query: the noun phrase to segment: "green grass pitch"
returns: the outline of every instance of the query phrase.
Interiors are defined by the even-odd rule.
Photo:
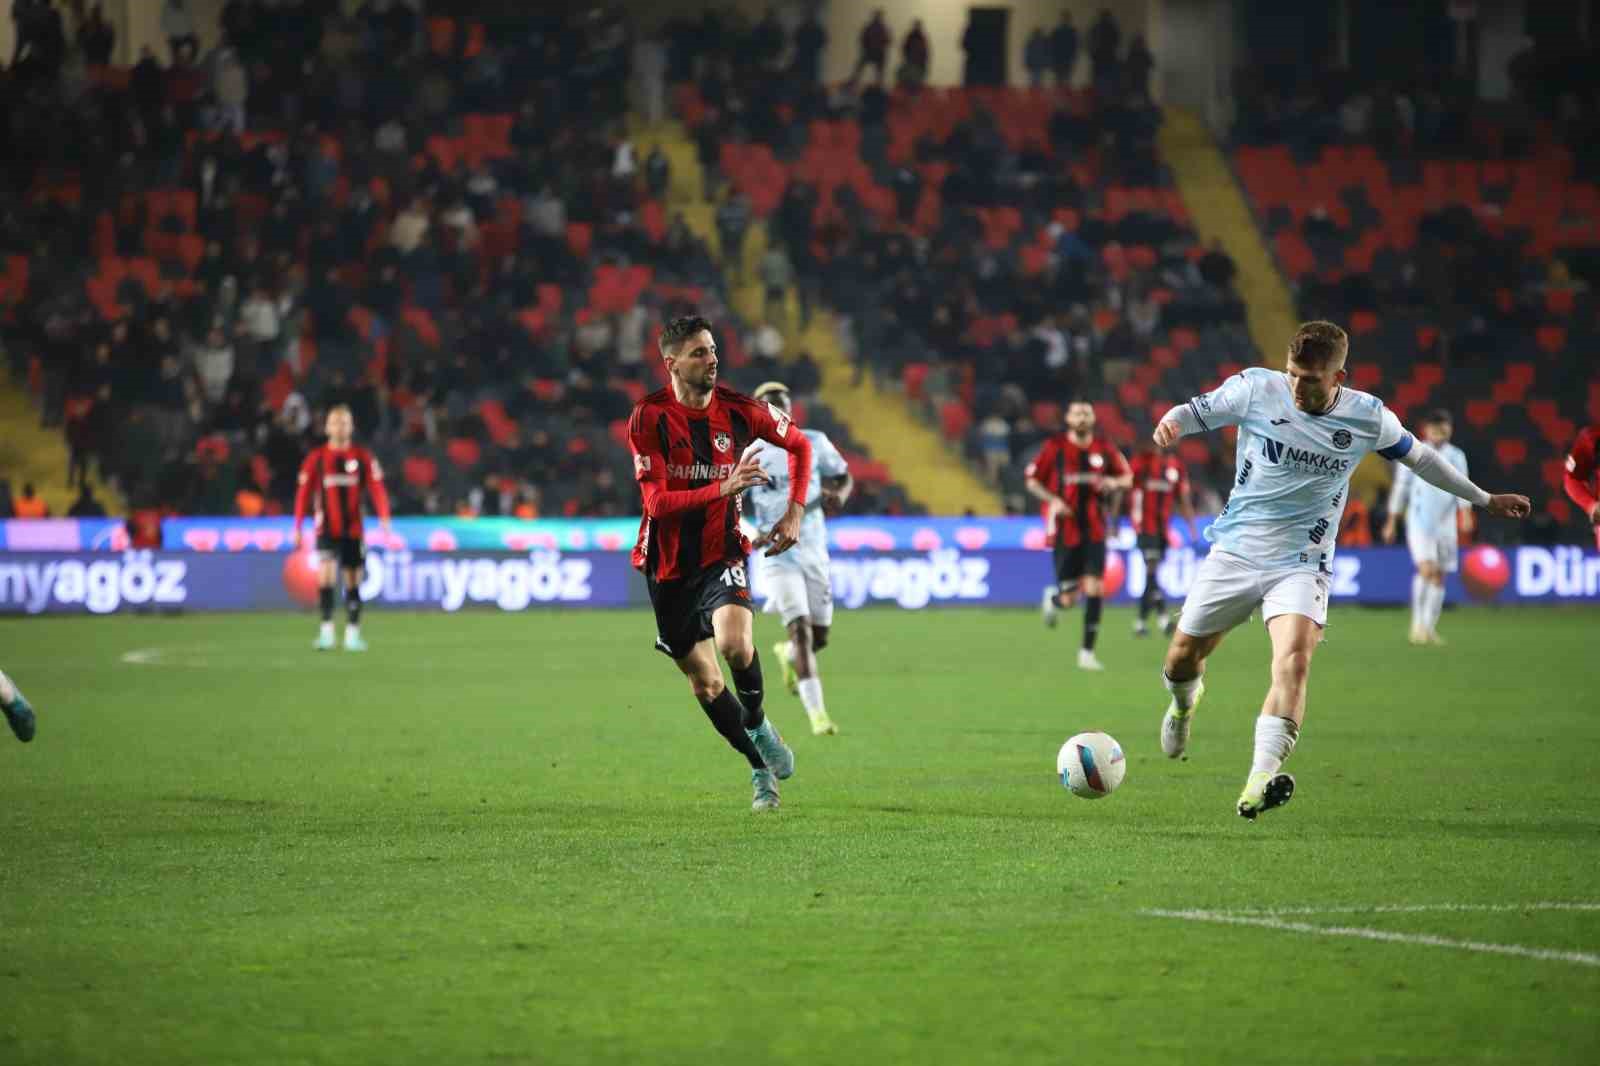
[[[1314,666],[1309,720],[1290,768],[1301,784],[1293,805],[1250,825],[1232,814],[1266,677],[1266,637],[1257,622],[1237,630],[1214,660],[1188,761],[1172,764],[1158,753],[1160,640],[1134,641],[1127,612],[1108,612],[1099,677],[1072,669],[1081,613],[1048,632],[1026,611],[864,612],[841,614],[822,674],[840,737],[815,739],[777,677],[772,616],[757,619],[772,712],[798,751],[777,815],[751,814],[747,770],[707,724],[640,613],[369,615],[370,654],[312,653],[313,619],[287,616],[0,621],[0,660],[42,712],[37,742],[24,748],[0,731],[0,1064],[153,1063],[1052,1063],[1592,1063],[1600,1060],[1600,909],[1535,907],[1600,901],[1599,611],[1450,611],[1447,648],[1409,648],[1402,613],[1339,608]],[[1081,728],[1105,728],[1125,745],[1130,767],[1120,792],[1098,803],[1071,798],[1052,773],[1057,746]]]

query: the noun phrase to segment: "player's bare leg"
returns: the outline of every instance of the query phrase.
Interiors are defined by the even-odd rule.
[[[360,633],[360,620],[362,608],[360,593],[360,583],[363,572],[358,568],[348,568],[344,570],[345,586],[346,625],[344,632],[344,649],[348,651],[367,651],[367,646]]]
[[[789,778],[794,773],[794,755],[763,710],[764,690],[760,663],[753,641],[753,613],[740,604],[725,604],[713,611],[712,622],[716,647],[730,667],[742,713],[742,725],[751,742],[763,758],[765,767],[781,780]]]
[[[1099,671],[1105,669],[1096,656],[1094,650],[1099,631],[1103,604],[1101,578],[1091,575],[1082,577],[1080,586],[1085,602],[1085,610],[1082,643],[1078,654],[1077,665],[1080,670]]]
[[[732,692],[727,689],[714,642],[709,639],[698,642],[687,655],[674,661],[678,668],[689,680],[692,692],[713,726],[735,750],[745,757],[751,769],[754,791],[752,808],[757,811],[778,808],[779,798],[776,779],[743,727],[744,709]]]
[[[809,720],[814,735],[831,735],[837,733],[837,729],[825,709],[820,678],[817,671],[816,654],[826,643],[828,626],[814,626],[808,617],[803,616],[789,622],[790,646],[794,652],[793,666],[797,677],[796,689]]]
[[[33,709],[12,680],[0,670],[0,713],[3,713],[10,728],[19,741],[26,743],[34,738],[36,726],[36,717]]]
[[[319,604],[321,615],[321,620],[318,638],[314,646],[316,650],[333,650],[336,646],[333,616],[335,591],[337,583],[337,561],[329,555],[324,554],[319,561],[318,577]]]
[[[1162,751],[1170,758],[1182,757],[1187,745],[1193,713],[1204,694],[1205,688],[1203,678],[1206,661],[1226,635],[1222,632],[1200,636],[1190,634],[1179,628],[1174,631],[1165,658],[1163,668],[1163,684],[1172,696],[1160,727]]]
[[[1249,819],[1288,802],[1294,791],[1294,779],[1280,770],[1294,749],[1306,708],[1306,696],[1312,657],[1322,635],[1322,628],[1310,617],[1289,612],[1272,618],[1266,625],[1272,642],[1271,684],[1256,723],[1254,753],[1250,774],[1236,806],[1239,815]]]

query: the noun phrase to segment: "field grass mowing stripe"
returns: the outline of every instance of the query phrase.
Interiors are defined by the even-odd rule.
[[[1193,921],[1248,926],[1320,936],[1355,938],[1384,942],[1448,948],[1480,953],[1507,955],[1547,961],[1556,961],[1600,968],[1600,955],[1584,952],[1534,948],[1522,945],[1490,943],[1449,938],[1426,934],[1401,933],[1365,927],[1324,926],[1306,922],[1285,921],[1277,918],[1219,911],[1149,909],[1139,912],[1147,916]]]

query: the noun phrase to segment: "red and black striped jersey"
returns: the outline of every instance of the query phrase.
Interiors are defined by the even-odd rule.
[[[705,409],[690,408],[679,402],[670,387],[648,395],[635,406],[629,422],[629,440],[645,509],[632,557],[633,565],[661,582],[691,576],[719,562],[743,561],[751,546],[739,528],[740,499],[720,495],[720,485],[755,439],[764,439],[789,451],[789,499],[804,503],[811,470],[811,444],[781,409],[718,385]]]
[[[1136,534],[1157,534],[1165,536],[1177,502],[1190,488],[1186,467],[1175,454],[1160,452],[1145,452],[1135,456],[1131,462],[1133,481],[1130,504],[1130,515]]]
[[[1108,517],[1101,489],[1104,479],[1125,477],[1130,473],[1127,461],[1116,447],[1100,437],[1094,437],[1087,446],[1081,447],[1072,442],[1070,432],[1062,432],[1047,439],[1026,471],[1027,475],[1064,500],[1071,510],[1070,514],[1060,519],[1051,533],[1053,543],[1068,547],[1105,541],[1107,534]],[[1048,520],[1049,509],[1047,505],[1041,511]]]
[[[363,534],[361,502],[362,488],[366,489],[380,518],[386,521],[390,518],[390,507],[380,463],[365,447],[354,445],[339,449],[324,445],[313,450],[306,458],[299,473],[294,515],[295,529],[299,530],[309,504],[314,501],[317,535],[344,538],[361,538]]]

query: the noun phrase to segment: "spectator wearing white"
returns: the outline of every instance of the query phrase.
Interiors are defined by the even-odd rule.
[[[660,122],[665,116],[665,79],[667,56],[665,45],[658,38],[646,37],[636,42],[633,53],[633,68],[636,79],[636,105],[650,124]]]
[[[258,283],[240,306],[236,336],[240,341],[246,357],[246,364],[264,377],[276,372],[282,326],[279,306],[264,285]]]
[[[756,332],[754,337],[753,348],[756,355],[761,358],[774,360],[780,358],[784,349],[784,337],[772,324],[768,323],[761,326]]]
[[[403,255],[408,256],[417,250],[426,239],[430,226],[430,219],[421,199],[413,199],[402,212],[398,214],[390,227],[389,238],[390,245]]]
[[[208,333],[204,342],[191,348],[189,355],[189,360],[199,381],[204,398],[208,405],[215,405],[221,402],[235,368],[235,354],[233,346],[228,343],[221,328],[214,326]]]
[[[524,205],[524,218],[536,235],[546,238],[560,240],[565,238],[566,226],[566,210],[564,202],[546,185],[536,194],[527,198]]]
[[[215,59],[212,80],[212,90],[217,102],[220,126],[237,134],[246,128],[246,106],[249,91],[248,74],[236,50],[230,47],[218,49]]]
[[[474,213],[463,197],[457,197],[440,215],[441,225],[455,232],[457,249],[463,252],[470,252],[478,246],[479,234]]]
[[[758,267],[758,274],[764,290],[764,317],[769,323],[782,320],[787,324],[787,311],[786,298],[788,290],[794,284],[795,272],[775,228],[769,234],[769,243]]]

